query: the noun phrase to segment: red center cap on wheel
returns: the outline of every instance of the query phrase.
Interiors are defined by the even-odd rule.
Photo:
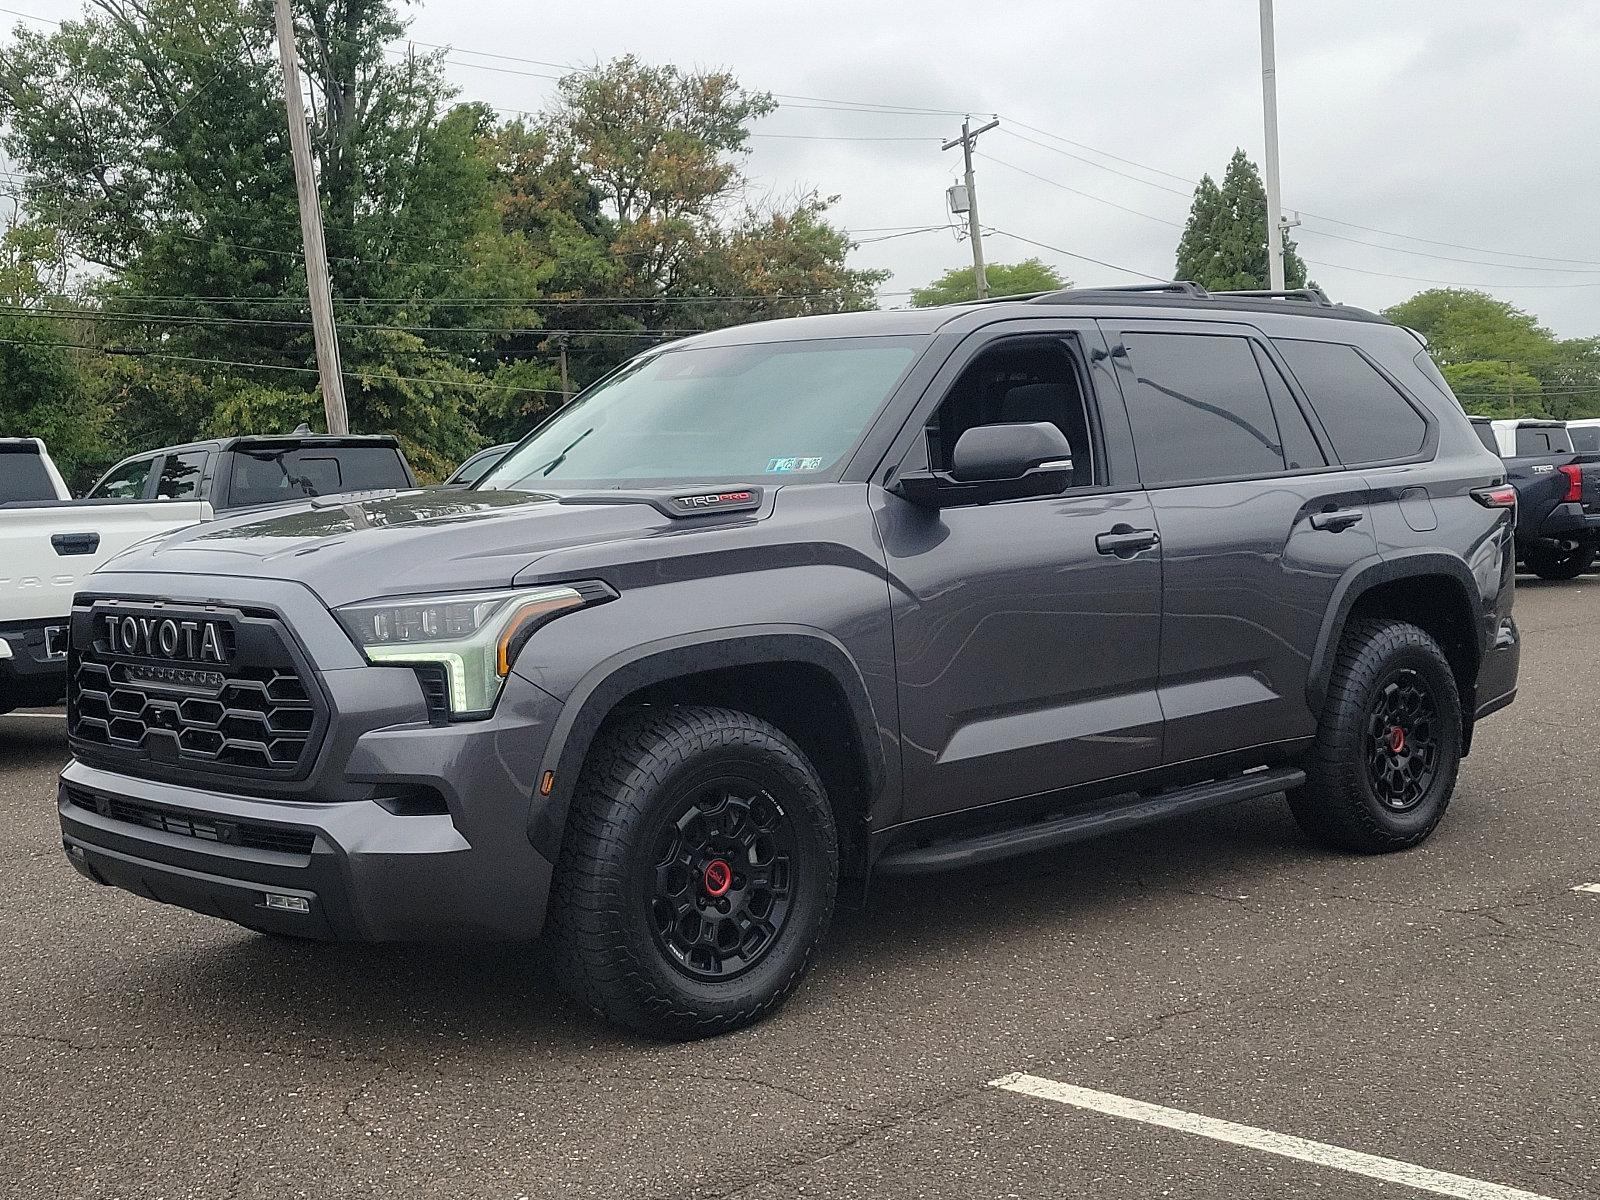
[[[1389,745],[1392,752],[1398,754],[1405,750],[1406,742],[1406,732],[1401,726],[1392,726],[1389,732]]]
[[[703,885],[707,894],[715,898],[720,898],[730,890],[733,880],[732,868],[725,860],[717,859],[710,862],[704,870]]]

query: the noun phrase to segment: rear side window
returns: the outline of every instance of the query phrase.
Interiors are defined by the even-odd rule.
[[[1472,427],[1478,438],[1485,448],[1498,455],[1499,449],[1492,426],[1487,424],[1474,422]]]
[[[1341,344],[1282,339],[1274,342],[1313,405],[1342,463],[1353,466],[1406,459],[1421,450],[1427,435],[1427,420],[1355,348]]]
[[[1565,429],[1553,427],[1518,427],[1515,431],[1515,447],[1517,456],[1533,456],[1572,452],[1573,445]]]
[[[1304,413],[1278,368],[1259,344],[1252,343],[1258,366],[1266,383],[1282,440],[1283,455],[1289,470],[1309,470],[1327,466],[1327,460]]]
[[[275,503],[340,492],[409,487],[400,453],[391,447],[312,447],[282,451],[258,450],[235,452],[229,499],[230,505],[240,507]]]
[[[0,502],[54,500],[58,498],[54,484],[45,469],[42,460],[35,447],[30,445],[25,447],[0,447]]]
[[[114,469],[99,482],[91,493],[90,498],[133,500],[143,499],[154,462],[153,458],[144,458],[127,463]]]
[[[1121,339],[1127,347],[1135,381],[1127,396],[1141,478],[1147,487],[1219,479],[1282,474],[1286,469],[1283,445],[1265,383],[1249,339],[1234,336],[1125,332]]]
[[[155,498],[159,500],[191,500],[199,497],[200,485],[208,456],[205,451],[167,455],[158,478]]]
[[[1568,430],[1575,451],[1594,452],[1600,451],[1600,427],[1575,427]]]

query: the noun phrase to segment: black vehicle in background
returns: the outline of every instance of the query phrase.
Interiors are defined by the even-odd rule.
[[[1348,852],[1375,854],[1419,846],[1443,819],[1477,721],[1514,700],[1521,643],[1514,621],[1513,490],[1414,336],[1377,315],[1330,303],[1319,291],[1219,295],[1183,282],[1156,288],[1075,290],[983,303],[773,320],[694,336],[638,356],[530,432],[476,487],[283,506],[146,541],[105,566],[77,595],[71,625],[70,747],[58,804],[65,855],[85,877],[275,934],[335,941],[549,937],[565,987],[584,1005],[630,1027],[675,1038],[724,1032],[773,1012],[821,950],[837,896],[874,878],[978,866],[1230,802],[1282,794],[1310,838]]]
[[[125,459],[107,471],[88,493],[88,500],[201,500],[209,502],[215,512],[266,505],[342,492],[413,488],[416,481],[395,437],[384,435],[322,435],[299,432],[287,435],[245,436],[196,442],[148,452]]]
[[[1576,452],[1567,426],[1561,421],[1529,419],[1496,421],[1474,416],[1471,423],[1482,444],[1503,457],[1509,483],[1517,495],[1517,552],[1522,565],[1543,579],[1570,580],[1592,569],[1600,555],[1600,453]]]

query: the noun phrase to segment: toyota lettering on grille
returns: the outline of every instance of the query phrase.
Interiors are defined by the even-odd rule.
[[[211,620],[127,615],[108,613],[101,616],[107,647],[111,653],[163,660],[224,665],[230,660],[229,641],[221,624]]]

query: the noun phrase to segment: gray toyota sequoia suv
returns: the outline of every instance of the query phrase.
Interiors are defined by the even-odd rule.
[[[131,549],[91,577],[71,620],[70,763],[60,776],[59,811],[66,856],[87,878],[273,934],[328,940],[549,939],[565,983],[584,1005],[639,1031],[680,1038],[729,1030],[765,1015],[793,991],[825,936],[838,894],[875,878],[968,867],[1230,802],[1282,792],[1311,839],[1360,854],[1420,844],[1443,817],[1477,720],[1514,699],[1520,642],[1512,617],[1515,497],[1414,334],[1316,292],[1222,294],[1176,285],[1054,292],[999,302],[770,321],[697,336],[640,355],[537,427],[474,488],[331,496],[192,528]]]

